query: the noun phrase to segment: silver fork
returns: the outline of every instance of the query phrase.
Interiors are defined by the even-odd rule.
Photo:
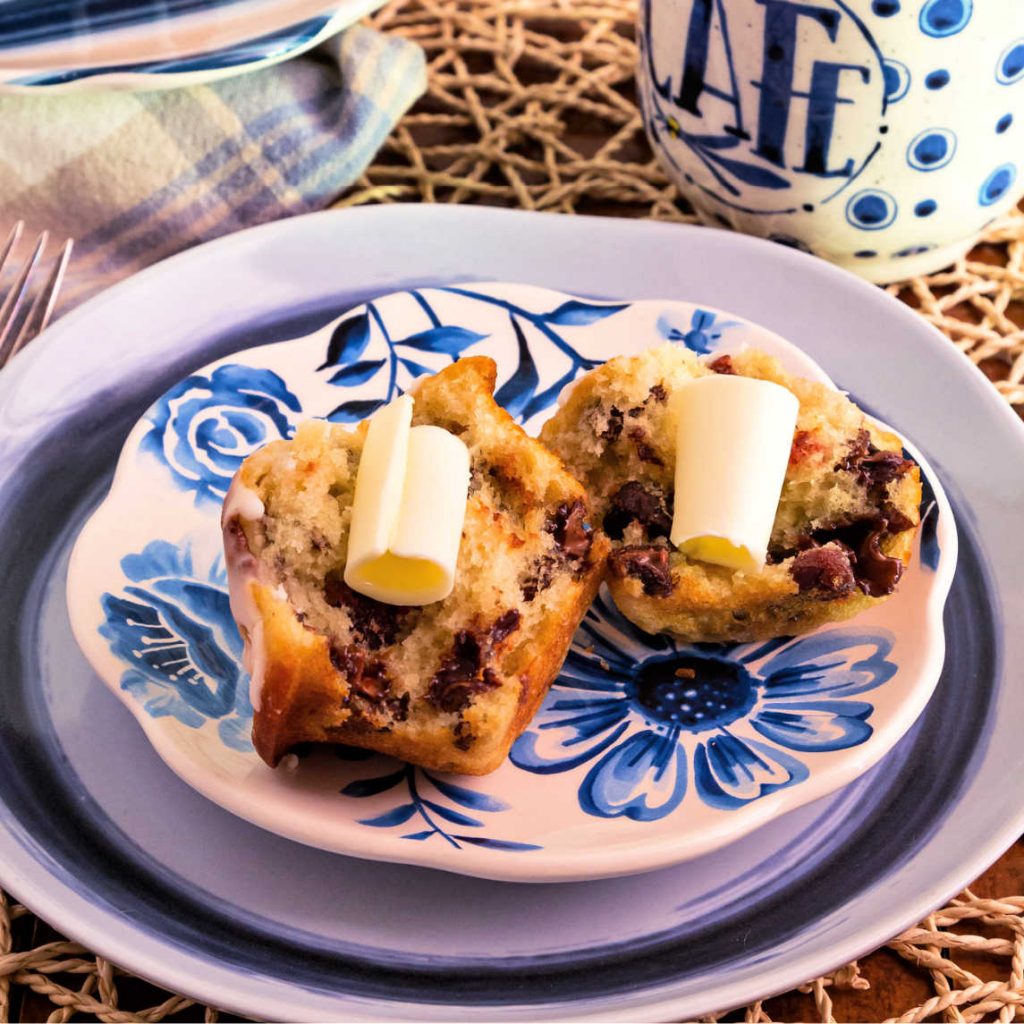
[[[24,222],[17,221],[0,250],[0,279],[9,265],[15,269],[15,279],[0,301],[0,368],[4,367],[27,342],[42,332],[51,318],[71,253],[73,241],[68,239],[58,253],[54,264],[43,284],[32,290],[38,277],[35,272],[42,262],[49,239],[48,233],[44,231],[37,239],[29,257],[19,266],[13,254],[24,230]]]

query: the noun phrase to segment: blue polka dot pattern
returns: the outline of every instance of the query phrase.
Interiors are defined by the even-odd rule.
[[[892,103],[898,102],[907,94],[911,83],[911,75],[906,65],[893,59],[886,59],[883,64],[883,76],[887,102]]]
[[[930,245],[918,245],[905,248],[895,253],[894,256],[902,258],[917,255],[931,250],[934,247]]]
[[[948,164],[956,151],[956,136],[951,130],[942,128],[931,128],[920,133],[911,141],[907,151],[907,160],[911,167],[921,171],[933,171]]]
[[[873,0],[872,5],[872,11],[876,16],[883,17],[890,17],[898,13],[900,9],[900,4],[899,0]]]
[[[895,199],[889,194],[879,189],[869,189],[858,192],[849,199],[845,210],[847,220],[852,226],[865,230],[880,230],[892,224],[897,214],[897,205]]]
[[[926,217],[931,215],[937,208],[937,204],[935,200],[927,199],[919,202],[915,205],[914,210],[915,215],[919,217]]]
[[[999,167],[991,173],[982,185],[979,191],[979,203],[983,206],[991,205],[1003,198],[1016,179],[1017,175],[1017,167],[1010,162]]]
[[[1013,116],[1011,113],[1007,113],[998,120],[996,126],[996,132],[1000,134],[1006,131],[1011,125],[1013,121]]]
[[[919,18],[919,26],[926,35],[939,38],[953,35],[963,30],[970,20],[973,9],[973,0],[928,0],[922,8]]]
[[[996,78],[1001,84],[1008,85],[1013,84],[1024,77],[1024,39],[1018,39],[1007,47],[1000,57],[996,70]]]
[[[926,75],[925,82],[926,87],[931,90],[937,90],[942,88],[950,82],[950,74],[948,70],[942,69],[938,69]]]

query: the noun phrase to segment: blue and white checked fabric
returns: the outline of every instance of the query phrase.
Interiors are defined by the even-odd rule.
[[[325,207],[359,177],[399,118],[426,88],[424,53],[415,44],[356,25],[304,57],[214,84],[164,92],[72,94],[55,96],[0,96],[0,232],[19,218],[33,231],[48,229],[58,238],[75,237],[77,246],[60,307],[65,310],[117,279],[194,244],[253,225]]]

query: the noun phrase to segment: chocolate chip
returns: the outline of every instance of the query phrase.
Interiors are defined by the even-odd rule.
[[[331,645],[329,655],[332,664],[347,680],[350,694],[362,700],[376,710],[387,708],[394,714],[396,708],[402,709],[407,713],[409,694],[405,694],[400,698],[391,697],[391,681],[383,663],[377,660],[367,661],[365,651],[352,644],[343,646]]]
[[[873,597],[881,597],[893,593],[903,571],[902,560],[884,554],[880,546],[882,538],[902,530],[889,528],[889,520],[884,516],[868,516],[852,522],[819,529],[799,543],[796,547],[812,550],[822,546],[837,543],[845,549],[853,570],[856,586],[863,592]],[[907,520],[901,513],[900,519],[893,524],[902,527]]]
[[[441,710],[451,713],[461,712],[471,703],[475,695],[500,687],[501,680],[488,664],[497,646],[519,627],[521,616],[517,609],[512,609],[502,614],[486,631],[460,630],[456,635],[451,652],[444,658],[429,687],[427,700]]]
[[[644,405],[639,405],[629,409],[627,412],[627,416],[634,419],[639,418],[645,411]]]
[[[886,450],[877,450],[865,456],[861,461],[858,473],[858,479],[870,486],[876,486],[888,484],[909,470],[912,463],[897,452]]]
[[[601,434],[600,437],[610,443],[616,442],[622,433],[624,419],[623,411],[613,405],[608,413],[607,425]]]
[[[455,747],[463,751],[468,751],[471,747],[475,739],[469,727],[468,723],[460,719],[453,728],[454,742]]]
[[[408,718],[408,712],[410,700],[410,696],[407,692],[396,698],[388,698],[386,704],[395,722],[405,722]]]
[[[345,607],[352,621],[352,628],[371,651],[395,643],[399,636],[409,613],[403,609],[380,602],[353,591],[338,572],[331,572],[326,576],[323,593],[325,601],[331,606],[337,608]]]
[[[577,499],[570,503],[561,503],[547,519],[546,530],[553,535],[556,543],[568,561],[582,562],[589,553],[592,542],[591,531],[586,522],[586,507],[581,500]]]
[[[899,533],[912,528],[916,525],[914,521],[893,506],[887,504],[882,510],[882,516],[887,520],[888,524],[887,531],[891,534]]]
[[[801,552],[796,556],[790,570],[791,574],[801,593],[811,591],[817,592],[830,598],[846,595],[853,592],[856,587],[856,582],[849,554],[840,547],[831,545],[824,547],[815,547]]]
[[[369,702],[375,704],[383,703],[389,695],[391,687],[391,681],[383,664],[377,660],[366,664],[359,676],[352,687],[355,692]]]
[[[726,375],[736,375],[732,362],[730,354],[723,354],[709,363],[708,366],[714,373]]]
[[[520,612],[516,609],[510,609],[498,618],[490,628],[489,633],[492,645],[497,645],[519,628],[521,617]]]
[[[913,463],[898,452],[878,449],[871,440],[869,431],[863,428],[848,444],[846,456],[833,468],[856,474],[859,482],[870,488],[879,488],[891,482],[909,470]]]
[[[666,390],[663,384],[659,382],[651,387],[649,393],[649,399],[651,399],[658,403],[663,403],[667,401],[668,395]]]
[[[528,602],[533,601],[539,593],[547,589],[553,581],[557,561],[552,555],[544,555],[535,560],[533,570],[520,581],[520,586],[524,599]]]
[[[888,556],[881,551],[880,542],[886,531],[887,523],[886,519],[880,519],[877,526],[866,537],[857,552],[857,583],[865,593],[872,597],[881,597],[892,593],[902,575],[904,567],[900,559]]]
[[[861,429],[856,436],[847,442],[847,453],[834,468],[837,471],[855,472],[859,466],[860,462],[869,452],[871,446],[870,433],[865,429]]]
[[[610,497],[611,506],[603,521],[604,530],[613,540],[621,540],[625,530],[631,522],[637,522],[645,529],[648,539],[653,540],[661,536],[668,537],[671,531],[672,518],[667,507],[667,501],[663,490],[655,485],[645,485],[637,481],[628,481]]]
[[[628,438],[633,441],[637,456],[642,462],[660,466],[665,465],[657,452],[648,442],[646,433],[641,427],[633,427],[627,433]]]
[[[672,593],[672,579],[669,567],[669,557],[668,548],[661,546],[626,546],[613,552],[609,558],[609,566],[612,572],[621,577],[630,576],[639,579],[643,586],[644,593],[649,596],[666,597]]]
[[[350,679],[360,676],[366,656],[360,649],[351,645],[340,646],[331,644],[329,655],[331,663],[340,673]]]

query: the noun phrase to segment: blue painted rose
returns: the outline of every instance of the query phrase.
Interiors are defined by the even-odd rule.
[[[680,807],[692,778],[696,797],[721,810],[736,808],[808,778],[809,770],[800,754],[840,750],[861,744],[871,735],[872,704],[852,698],[886,683],[896,672],[890,635],[883,630],[839,628],[800,638],[739,645],[678,644],[666,637],[645,635],[623,617],[604,594],[587,614],[561,675],[532,724],[512,749],[512,760],[519,768],[542,774],[580,770],[579,803],[587,814],[644,821],[660,819]]]
[[[170,716],[191,728],[201,728],[208,720],[217,720],[220,739],[233,750],[252,750],[249,737],[252,715],[247,680],[240,668],[242,644],[230,612],[224,566],[218,557],[203,578],[196,575],[189,547],[179,548],[165,541],[152,541],[140,554],[125,556],[120,564],[127,581],[119,594],[105,593],[101,601],[106,621],[98,632],[109,642],[111,650],[127,667],[120,686],[137,700],[152,717]]]
[[[223,500],[233,475],[246,457],[268,441],[290,437],[301,405],[280,377],[272,371],[235,364],[218,367],[210,376],[196,375],[188,377],[162,396],[147,416],[153,426],[140,445],[166,464],[180,488],[196,492],[196,500]]]

